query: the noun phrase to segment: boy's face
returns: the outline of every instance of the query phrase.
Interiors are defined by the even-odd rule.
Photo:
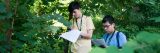
[[[72,15],[76,18],[78,18],[82,15],[79,14],[81,13],[80,9],[75,9],[74,8],[73,13]]]
[[[109,22],[105,22],[104,24],[103,22],[103,26],[104,30],[108,33],[110,33],[114,32],[115,23],[114,25],[114,23],[110,24]]]

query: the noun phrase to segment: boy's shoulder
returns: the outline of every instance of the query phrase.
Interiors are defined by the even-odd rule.
[[[85,18],[91,18],[91,16],[85,15],[82,16]]]
[[[118,35],[121,37],[126,38],[126,36],[123,32],[117,31],[120,33]]]
[[[124,34],[124,33],[120,31],[116,31],[116,33],[123,34]]]

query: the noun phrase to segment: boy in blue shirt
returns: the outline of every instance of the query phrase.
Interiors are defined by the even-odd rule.
[[[107,46],[115,46],[120,49],[121,49],[123,45],[127,42],[126,37],[122,32],[116,31],[115,26],[115,22],[113,17],[109,15],[106,15],[103,19],[102,21],[103,25],[103,27],[106,32],[103,36],[102,38],[104,39]]]

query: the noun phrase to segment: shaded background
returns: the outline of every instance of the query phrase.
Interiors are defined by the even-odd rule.
[[[69,3],[74,0],[0,0],[0,52],[3,53],[32,53],[66,53],[70,52],[70,50],[69,45],[67,41],[60,38],[59,37],[60,34],[66,32],[67,30],[67,26],[70,26],[71,24],[68,20],[68,13],[67,8],[69,4]],[[93,39],[99,38],[104,34],[104,30],[102,29],[102,25],[101,21],[104,16],[110,14],[108,15],[113,15],[113,16],[116,20],[116,25],[117,30],[122,31],[127,36],[128,42],[124,47],[121,52],[124,53],[156,53],[160,52],[160,23],[160,0],[76,0],[81,3],[81,7],[83,11],[84,15],[91,16],[95,26],[96,30],[95,30],[93,35]],[[113,47],[110,47],[105,50],[110,50],[106,52],[112,53],[114,52],[118,50],[117,49]],[[94,49],[96,47],[93,47],[93,51]]]

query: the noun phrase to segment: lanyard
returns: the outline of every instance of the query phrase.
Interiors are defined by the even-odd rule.
[[[83,14],[81,18],[80,26],[78,27],[78,23],[76,19],[76,24],[78,28],[81,32],[82,20]]]
[[[106,36],[106,41],[104,41],[108,43],[109,46],[109,44],[110,42],[115,32],[116,31],[114,31],[109,39],[109,41],[107,42],[107,41],[109,34]]]

